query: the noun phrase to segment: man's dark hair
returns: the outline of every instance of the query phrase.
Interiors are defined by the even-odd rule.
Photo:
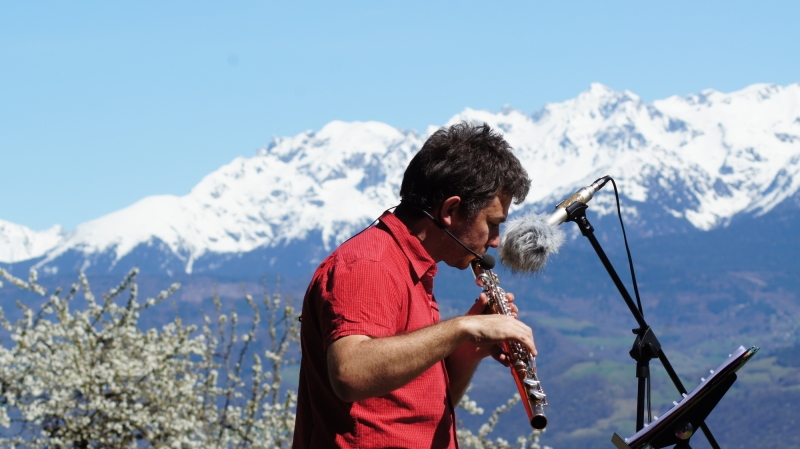
[[[510,146],[499,133],[495,132],[486,124],[479,125],[462,122],[446,128],[440,128],[426,141],[422,148],[412,159],[404,174],[400,194],[403,203],[410,203],[431,212],[447,198],[458,195],[461,199],[461,211],[468,217],[472,217],[492,202],[498,194],[509,194],[518,205],[527,197],[530,186],[530,179],[519,161],[513,154]]]

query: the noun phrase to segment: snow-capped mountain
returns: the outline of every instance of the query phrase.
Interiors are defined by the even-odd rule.
[[[649,104],[630,92],[616,92],[598,83],[574,99],[550,105],[531,115],[507,108],[498,113],[468,109],[453,117],[448,124],[464,120],[485,122],[504,133],[533,180],[531,192],[523,207],[548,210],[565,195],[607,173],[618,181],[625,213],[637,224],[662,232],[681,226],[706,230],[725,225],[738,214],[764,214],[800,190],[800,83],[788,86],[754,85],[729,95],[711,90],[686,97],[672,97]],[[421,134],[374,122],[332,122],[318,131],[276,139],[251,158],[240,157],[204,178],[189,194],[179,197],[169,195],[148,197],[124,209],[83,224],[67,234],[56,228],[40,233],[0,221],[0,262],[17,263],[28,260],[51,271],[65,265],[102,270],[112,269],[121,259],[157,255],[160,268],[186,272],[212,270],[231,260],[252,252],[291,254],[299,259],[317,259],[320,248],[326,250],[358,231],[387,208],[396,204],[404,167],[435,127]],[[613,197],[607,192],[593,200],[592,208],[606,214],[613,210]],[[303,255],[290,247],[305,244]]]
[[[783,87],[771,85],[754,85],[738,92],[724,94],[711,90],[684,98],[674,96],[649,105],[630,92],[615,92],[599,84],[593,84],[590,89],[572,100],[546,106],[531,117],[510,109],[497,114],[484,111],[467,110],[451,119],[451,123],[462,120],[484,121],[504,131],[534,182],[527,203],[549,204],[582,185],[607,173],[617,179],[622,194],[634,202],[657,204],[662,211],[678,218],[684,218],[696,228],[706,230],[723,225],[737,214],[744,212],[764,213],[796,193],[800,184],[800,109],[800,84]],[[599,197],[592,205],[610,213],[613,199],[607,194]],[[627,211],[636,216],[637,205]]]
[[[34,231],[24,226],[19,225],[2,220],[0,220],[0,261],[10,263],[28,260],[43,256],[61,242],[64,238],[64,233],[61,227],[57,225],[50,228],[44,231]]]
[[[317,231],[327,246],[346,238],[395,200],[405,166],[422,143],[417,133],[405,132],[377,122],[357,123],[332,122],[316,133],[308,132],[289,138],[278,138],[251,158],[240,157],[207,176],[184,197],[167,195],[147,197],[126,208],[80,225],[58,242],[53,242],[45,256],[36,266],[47,266],[68,253],[86,255],[81,267],[85,269],[94,264],[90,256],[110,255],[103,261],[112,265],[141,245],[159,247],[183,261],[185,271],[191,273],[196,260],[206,254],[240,254],[262,247],[272,247],[305,239],[309,233]],[[25,259],[15,258],[6,262],[17,262]]]

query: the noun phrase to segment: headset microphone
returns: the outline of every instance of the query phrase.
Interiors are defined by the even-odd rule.
[[[481,255],[471,249],[450,232],[447,228],[437,220],[426,210],[422,207],[416,204],[401,200],[401,205],[410,207],[422,213],[434,222],[439,228],[471,254],[476,257],[480,265],[484,269],[491,269],[495,266],[496,262],[493,256],[489,255],[490,254]]]

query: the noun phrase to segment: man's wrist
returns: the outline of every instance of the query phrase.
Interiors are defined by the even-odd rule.
[[[459,345],[464,343],[473,341],[473,335],[471,317],[467,315],[456,317],[452,320],[456,328],[457,340],[459,343]]]

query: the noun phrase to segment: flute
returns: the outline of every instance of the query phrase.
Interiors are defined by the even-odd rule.
[[[538,379],[535,358],[524,345],[513,341],[506,341],[501,344],[502,348],[509,356],[511,361],[510,368],[527,413],[532,428],[539,430],[546,428],[547,420],[542,408],[547,405],[546,396]],[[499,287],[498,276],[491,271],[496,262],[491,255],[484,255],[481,261],[477,259],[472,262],[472,268],[476,279],[476,283],[488,297],[488,305],[494,313],[512,316],[512,310],[507,300],[505,291]]]

